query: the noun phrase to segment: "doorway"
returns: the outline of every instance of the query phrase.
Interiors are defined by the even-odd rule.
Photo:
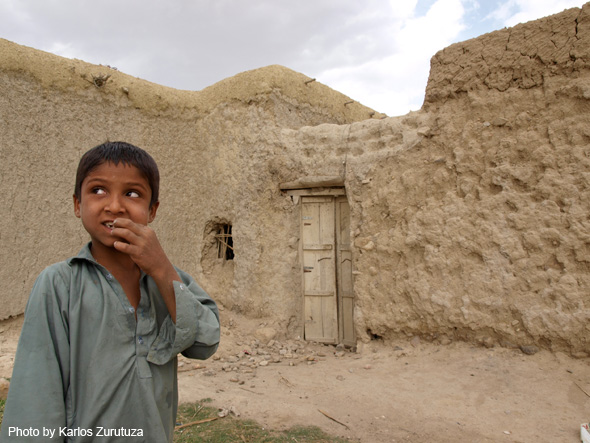
[[[303,309],[303,335],[305,340],[336,344],[341,343],[347,346],[352,346],[356,344],[353,315],[354,305],[350,235],[350,214],[349,205],[345,195],[316,195],[300,196],[301,212],[301,236],[300,247],[302,267]]]

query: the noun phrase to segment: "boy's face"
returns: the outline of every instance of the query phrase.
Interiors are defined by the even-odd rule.
[[[74,194],[74,208],[76,216],[81,219],[84,227],[91,237],[93,248],[113,248],[114,242],[121,239],[112,235],[113,221],[118,218],[125,218],[141,225],[146,225],[155,219],[158,206],[157,202],[150,207],[151,189],[147,180],[135,166],[105,162],[94,169],[83,179],[79,200]]]

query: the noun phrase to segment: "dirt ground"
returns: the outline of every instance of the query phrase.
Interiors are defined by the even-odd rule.
[[[465,343],[437,345],[415,339],[388,347],[376,340],[354,351],[296,340],[267,339],[270,329],[267,325],[224,311],[222,317],[222,343],[215,357],[205,362],[179,358],[179,389],[181,402],[192,402],[211,397],[215,406],[231,410],[240,417],[253,419],[269,428],[282,429],[297,425],[316,425],[330,434],[362,442],[572,442],[579,441],[580,424],[590,420],[590,360],[542,351],[529,356],[516,349],[474,347]],[[22,317],[0,323],[0,377],[10,377]]]

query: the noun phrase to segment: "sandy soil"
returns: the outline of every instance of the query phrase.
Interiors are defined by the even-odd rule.
[[[282,429],[297,425],[316,425],[331,434],[362,442],[558,442],[579,441],[579,425],[590,420],[590,361],[542,351],[530,356],[514,349],[474,347],[465,343],[453,343],[443,346],[414,340],[390,346],[374,341],[353,352],[335,347],[294,340],[257,340],[257,330],[266,325],[224,313],[227,320],[222,328],[222,343],[215,358],[202,362],[180,358],[179,363],[179,386],[181,403],[210,398],[218,408],[232,409],[242,417],[253,419],[270,428]],[[21,318],[0,323],[0,377],[10,377],[14,352],[21,322]]]

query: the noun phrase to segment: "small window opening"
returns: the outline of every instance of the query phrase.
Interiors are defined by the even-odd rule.
[[[229,224],[220,225],[216,235],[215,236],[217,240],[218,246],[218,258],[222,258],[226,260],[233,260],[234,256],[233,244],[232,233],[232,226]]]

